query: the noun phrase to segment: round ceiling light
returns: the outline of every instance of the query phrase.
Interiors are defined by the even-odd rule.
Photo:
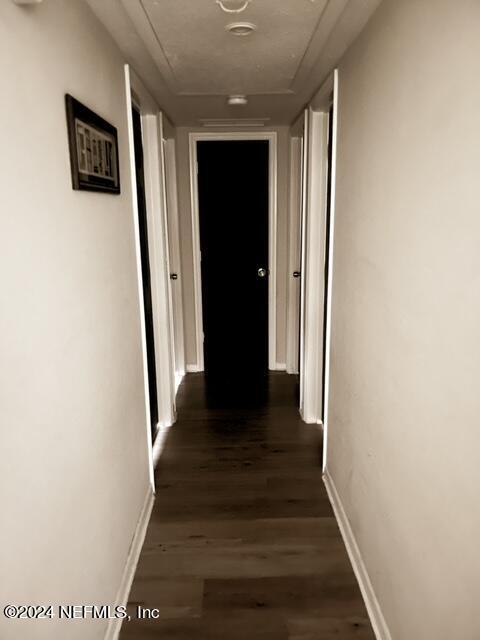
[[[244,11],[248,6],[252,0],[216,0],[217,3],[221,8],[224,12],[231,13],[240,13]]]
[[[233,35],[238,36],[247,36],[257,29],[257,27],[255,24],[248,22],[234,22],[226,25],[225,29]]]
[[[236,94],[238,95],[233,95],[229,96],[228,100],[228,104],[232,106],[243,106],[247,104],[248,100],[246,96],[244,95]]]

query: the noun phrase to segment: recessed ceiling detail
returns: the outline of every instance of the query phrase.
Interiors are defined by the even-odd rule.
[[[259,27],[254,38],[231,38],[230,33],[225,30],[225,16],[211,0],[124,0],[124,6],[140,3],[164,59],[162,73],[167,81],[172,80],[172,91],[181,95],[228,95],[234,93],[253,95],[288,93],[328,1],[318,0],[314,3],[295,0],[260,0],[250,3],[244,15],[248,15],[248,22]]]
[[[241,108],[242,115],[257,122],[268,115],[271,125],[291,123],[308,103],[373,14],[382,0],[250,0],[244,8],[246,0],[221,0],[226,13],[215,0],[85,0],[116,41],[133,71],[138,75],[158,104],[176,124],[198,126],[198,118],[231,118],[234,108],[228,105],[228,95],[248,95],[248,104]],[[224,27],[241,19],[259,27],[250,37],[233,37]]]

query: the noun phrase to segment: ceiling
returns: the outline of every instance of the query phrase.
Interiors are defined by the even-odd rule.
[[[182,95],[225,95],[231,93],[261,94],[288,93],[301,63],[304,53],[320,19],[327,0],[256,0],[240,15],[225,14],[216,3],[208,0],[140,0],[140,4],[145,12],[164,56],[163,74],[171,89]],[[236,37],[225,31],[225,25],[240,20],[247,19],[257,25],[257,30],[247,37]]]
[[[253,123],[277,125],[291,123],[307,103],[363,28],[381,0],[251,0],[246,9],[240,13],[225,13],[215,0],[86,0],[114,38],[129,62],[172,121],[178,125],[225,125],[233,121],[247,126]],[[257,29],[247,36],[235,36],[225,30],[226,25],[238,21],[253,23]],[[232,94],[245,94],[249,98],[246,106],[228,106],[227,97]],[[236,0],[223,0],[226,4]]]

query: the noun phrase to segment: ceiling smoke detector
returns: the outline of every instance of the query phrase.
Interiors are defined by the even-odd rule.
[[[234,22],[226,25],[225,29],[233,35],[238,36],[247,36],[257,29],[257,27],[255,24],[248,22]]]
[[[247,104],[248,100],[246,96],[244,95],[239,94],[237,95],[232,95],[228,97],[228,105],[233,106],[243,106]]]
[[[224,12],[229,13],[240,13],[244,11],[248,6],[252,0],[216,0],[216,2],[221,8]]]

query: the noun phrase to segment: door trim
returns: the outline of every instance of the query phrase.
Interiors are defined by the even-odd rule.
[[[304,185],[306,205],[306,232],[303,253],[304,271],[302,312],[304,316],[304,341],[302,347],[303,363],[301,367],[301,395],[300,412],[305,422],[322,424],[324,433],[323,446],[323,470],[327,469],[328,433],[328,409],[330,376],[331,320],[335,207],[336,155],[338,117],[338,70],[334,70],[313,99],[308,109],[306,143],[306,181]],[[328,140],[329,110],[333,103],[331,184],[330,197],[330,223],[327,229],[327,176],[329,156]],[[325,331],[325,371],[323,371],[323,337]],[[328,280],[325,291],[325,271],[328,267]],[[325,400],[322,408],[322,379]],[[328,266],[326,262],[326,249],[328,243]]]
[[[176,150],[176,143],[174,138],[168,138],[164,141],[164,156],[165,160],[167,207],[168,230],[170,231],[169,240],[170,269],[178,274],[178,279],[174,286],[178,289],[175,295],[172,287],[172,303],[175,309],[174,324],[175,385],[177,389],[185,373],[185,355],[183,321],[184,314],[183,307],[183,284],[181,262],[178,199],[177,191]]]
[[[290,139],[290,183],[289,194],[288,231],[287,301],[286,348],[286,371],[290,374],[297,374],[299,370],[300,328],[300,296],[301,281],[293,276],[294,271],[300,271],[300,278],[302,277],[301,270],[301,238],[302,188],[302,138],[298,135],[292,135]]]
[[[303,281],[303,309],[304,313],[303,328],[304,332],[303,355],[303,391],[300,409],[303,420],[308,423],[318,423],[322,416],[321,399],[325,290],[324,283],[326,244],[327,175],[328,161],[327,149],[328,145],[328,114],[314,111],[309,107],[308,124],[308,135],[306,139],[307,153],[307,181],[304,256]]]
[[[300,354],[299,373],[300,399],[299,408],[301,415],[304,402],[304,391],[305,371],[304,367],[305,345],[305,285],[306,263],[305,253],[306,237],[306,224],[308,180],[308,151],[309,129],[309,110],[305,109],[303,116],[302,157],[301,156],[302,170],[302,183],[301,187],[302,191],[301,200],[301,265],[300,302]]]
[[[159,261],[163,255],[162,267],[157,265],[157,273],[161,275],[162,283],[166,290],[165,296],[168,302],[165,309],[159,308],[157,312],[159,323],[163,322],[164,350],[163,366],[169,365],[168,372],[168,378],[165,382],[165,405],[166,413],[159,427],[165,428],[171,426],[176,420],[176,392],[174,342],[173,297],[170,276],[170,262],[168,232],[168,214],[166,166],[164,142],[164,115],[161,111],[156,114],[157,129],[152,131],[151,136],[156,135],[157,155],[159,162],[157,173],[160,177],[160,206],[161,224],[155,232],[155,242],[161,242],[161,248],[158,249],[157,254]],[[162,293],[157,297],[161,305]],[[156,176],[152,176],[152,183],[155,184]]]
[[[193,266],[194,272],[194,295],[196,338],[196,361],[195,365],[187,367],[187,370],[204,371],[202,291],[201,284],[201,262],[199,220],[198,184],[197,171],[197,141],[267,140],[269,144],[269,212],[268,216],[269,252],[268,264],[269,272],[268,329],[269,370],[275,370],[279,368],[276,358],[276,323],[277,241],[277,132],[228,132],[206,133],[190,132],[189,137],[190,183],[192,227]]]
[[[335,69],[330,78],[330,83],[332,99],[332,127],[331,160],[332,165],[331,170],[330,211],[330,223],[328,231],[329,254],[328,267],[328,274],[325,321],[325,363],[324,386],[323,429],[324,433],[323,442],[323,473],[327,472],[328,439],[329,419],[329,406],[331,343],[332,309],[333,269],[334,265],[333,261],[334,249],[335,225],[336,181],[337,153],[338,123],[339,83],[339,76],[338,69]]]
[[[166,244],[166,226],[164,188],[164,169],[161,144],[162,128],[162,115],[155,102],[144,88],[142,83],[126,63],[124,67],[125,77],[126,103],[130,165],[131,190],[139,307],[145,400],[145,424],[147,439],[150,485],[155,492],[153,449],[150,421],[150,407],[148,383],[147,351],[146,340],[138,213],[135,156],[133,140],[133,129],[132,106],[133,102],[141,114],[145,173],[145,191],[149,245],[155,349],[155,360],[157,375],[157,397],[159,420],[157,427],[157,435],[163,428],[172,424],[175,419],[175,408],[172,400],[174,389],[173,368],[171,360],[170,346],[172,339],[172,330],[169,318],[170,299],[168,293],[168,256]]]

